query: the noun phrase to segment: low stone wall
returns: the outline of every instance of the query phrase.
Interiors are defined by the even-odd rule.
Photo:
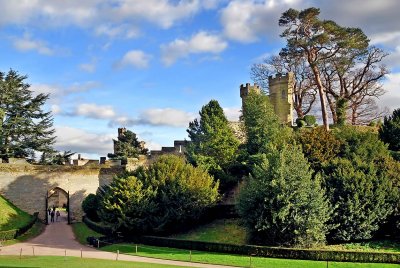
[[[111,167],[103,165],[73,166],[58,166],[56,165],[48,166],[21,164],[0,163],[0,194],[5,197],[21,209],[31,214],[35,212],[39,212],[39,218],[44,219],[45,215],[46,196],[47,192],[57,187],[61,188],[70,194],[70,206],[72,219],[81,220],[83,214],[81,203],[88,194],[95,193],[99,186],[109,184],[114,176],[124,171],[124,167]]]

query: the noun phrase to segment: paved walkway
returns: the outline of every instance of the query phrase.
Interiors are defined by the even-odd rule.
[[[71,256],[87,258],[105,259],[116,260],[117,254],[111,252],[99,251],[94,248],[82,245],[76,241],[71,226],[67,225],[66,215],[61,215],[59,221],[47,225],[43,233],[36,237],[26,242],[16,244],[9,246],[0,247],[0,255],[21,255],[52,256]],[[231,266],[214,265],[166,260],[128,255],[122,254],[118,255],[118,260],[152,263],[163,264],[167,264],[185,267],[199,267],[222,268],[230,268]]]

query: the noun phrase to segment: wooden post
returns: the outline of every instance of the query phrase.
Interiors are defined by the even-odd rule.
[[[250,254],[250,258],[248,259],[250,259],[250,263],[249,267],[251,268],[252,266],[252,259]]]
[[[33,256],[35,256],[35,254],[34,247],[32,247],[33,252]]]
[[[189,254],[190,252],[190,262],[192,262],[192,251],[190,249]]]
[[[20,260],[22,256],[22,247],[20,250]]]
[[[138,252],[138,245],[136,244],[135,249],[136,255]]]
[[[119,251],[120,250],[117,250],[116,261],[118,261]]]
[[[66,248],[65,250],[64,261],[66,261],[66,255],[67,257]]]
[[[82,247],[80,250],[81,254],[81,259],[83,256],[82,251]]]

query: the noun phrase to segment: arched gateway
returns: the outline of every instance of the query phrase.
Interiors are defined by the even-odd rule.
[[[48,211],[52,209],[52,208],[65,209],[67,213],[67,220],[69,225],[71,222],[71,214],[69,190],[68,192],[63,189],[59,187],[56,187],[52,189],[48,191],[47,190],[45,201],[46,199],[45,206],[45,223],[49,225],[49,215]]]

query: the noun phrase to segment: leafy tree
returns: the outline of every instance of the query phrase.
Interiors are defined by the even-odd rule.
[[[39,162],[40,164],[51,165],[65,165],[66,163],[70,163],[71,159],[71,157],[76,153],[69,150],[67,151],[59,152],[53,151],[55,152],[47,152],[49,153],[43,152],[42,154]]]
[[[53,152],[52,145],[55,141],[53,125],[53,119],[50,112],[44,112],[42,107],[50,96],[46,94],[38,94],[34,96],[33,92],[29,89],[30,85],[25,82],[27,76],[19,75],[15,70],[11,70],[6,74],[0,72],[0,116],[1,120],[0,149],[0,157],[6,160],[11,157],[29,157],[34,158],[35,151],[44,152]]]
[[[379,136],[381,140],[389,145],[389,149],[395,151],[400,151],[400,109],[395,109],[392,115],[390,116],[385,117],[384,120],[383,125],[380,127],[379,132]]]
[[[148,149],[143,145],[146,144],[142,141],[139,141],[136,134],[129,130],[122,129],[125,130],[119,135],[117,140],[114,140],[114,153],[108,153],[108,157],[112,159],[118,159],[122,160],[122,163],[125,164],[127,163],[127,158],[137,158],[141,154],[148,154]]]
[[[392,213],[396,205],[398,187],[395,187],[395,181],[393,175],[393,171],[388,163],[391,158],[388,150],[384,143],[379,140],[377,134],[368,131],[362,132],[351,126],[335,129],[335,136],[342,142],[337,157],[332,158],[329,162],[325,163],[322,168],[324,181],[331,204],[336,208],[330,223],[334,226],[329,236],[332,240],[347,241],[358,239],[368,239],[372,237],[379,227]]]
[[[305,129],[298,132],[296,136],[298,142],[302,145],[302,149],[305,156],[308,160],[312,168],[316,171],[320,171],[323,165],[327,163],[333,159],[333,158],[337,157],[340,151],[342,143],[332,132],[328,131],[321,127],[317,127],[312,129]]]
[[[218,198],[218,185],[208,173],[201,168],[196,168],[191,165],[186,163],[184,159],[173,155],[161,156],[152,164],[147,168],[140,168],[132,173],[126,173],[125,175],[115,178],[110,185],[102,188],[99,192],[101,199],[100,217],[104,221],[114,226],[114,229],[138,234],[147,233],[161,233],[179,229],[189,222],[197,220],[205,209],[215,203]]]
[[[239,213],[254,236],[262,240],[259,242],[290,246],[308,247],[325,242],[325,236],[328,230],[326,223],[329,218],[330,208],[318,176],[313,179],[311,169],[303,155],[299,146],[292,145],[283,147],[280,151],[276,150],[271,151],[268,156],[263,154],[261,164],[255,166],[249,180],[240,194],[238,205]]]
[[[195,119],[194,121],[189,123],[189,128],[187,129],[188,135],[191,141],[187,149],[187,154],[189,161],[198,166],[202,166],[218,179],[220,180],[222,188],[228,186],[233,179],[229,171],[236,161],[236,156],[239,145],[239,141],[235,136],[221,107],[216,100],[211,100],[207,105],[203,106],[199,113],[200,117],[200,120]]]
[[[324,175],[329,197],[331,202],[336,208],[334,215],[332,218],[332,224],[336,226],[330,233],[330,238],[339,241],[347,241],[363,239],[370,239],[380,226],[393,211],[393,205],[391,201],[394,190],[388,177],[387,173],[381,171],[371,162],[365,162],[357,158],[351,160],[344,158],[337,158],[330,162],[324,169]]]
[[[367,50],[368,44],[368,39],[364,33],[358,28],[352,28],[342,27],[332,21],[319,19],[320,10],[317,8],[309,8],[301,11],[290,9],[283,13],[279,21],[279,25],[285,27],[281,35],[287,42],[286,47],[280,51],[280,55],[291,57],[301,57],[306,59],[310,68],[319,93],[323,123],[326,130],[329,130],[328,114],[326,107],[326,89],[323,83],[321,66],[323,62],[334,58],[338,58],[343,62],[347,62],[349,58],[343,57],[350,52],[356,53]]]
[[[244,122],[244,126],[247,138],[246,144],[249,155],[255,155],[259,153],[265,153],[272,149],[281,147],[291,141],[291,132],[289,128],[281,124],[278,117],[274,112],[273,105],[269,102],[269,98],[263,93],[250,92],[243,102],[243,114],[242,119]]]

